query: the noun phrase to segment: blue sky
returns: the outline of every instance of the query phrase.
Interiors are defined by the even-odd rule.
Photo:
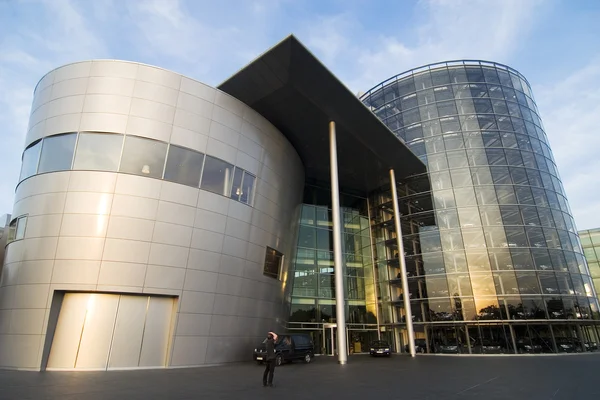
[[[66,63],[87,59],[108,58],[138,61],[167,68],[212,85],[218,84],[268,48],[292,32],[354,92],[364,91],[386,78],[419,65],[451,59],[483,59],[508,64],[523,73],[531,83],[579,230],[600,227],[600,127],[600,2],[592,0],[381,0],[253,0],[242,1],[174,0],[0,0],[0,208],[0,213],[11,211],[15,186],[19,175],[21,153],[35,84],[49,70]]]

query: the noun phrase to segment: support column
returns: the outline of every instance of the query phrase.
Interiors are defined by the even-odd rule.
[[[509,323],[508,325],[511,336],[512,343],[513,345],[513,349],[515,354],[518,354],[518,351],[516,341],[516,336],[515,334],[513,325]]]
[[[574,326],[576,326],[576,330],[578,338],[580,342],[580,349],[582,352],[586,352],[586,349],[585,344],[587,341],[583,334],[581,327],[579,323],[578,323]]]
[[[392,199],[394,211],[394,216],[397,239],[399,262],[400,264],[404,306],[407,332],[408,332],[409,350],[411,357],[415,357],[415,349],[413,325],[408,284],[406,273],[406,267],[402,237],[401,220],[398,199],[395,175],[394,169],[390,169],[390,182],[392,195]]]
[[[334,120],[329,122],[330,162],[331,184],[332,206],[333,229],[334,276],[335,280],[336,304],[337,341],[338,353],[338,363],[344,366],[347,362],[347,353],[348,349],[347,345],[345,311],[345,299],[343,275],[342,240],[342,230],[339,194],[337,151],[336,133]]]
[[[551,336],[552,344],[554,353],[558,353],[558,349],[555,336],[553,331],[553,327],[552,324],[549,324],[548,326]]]

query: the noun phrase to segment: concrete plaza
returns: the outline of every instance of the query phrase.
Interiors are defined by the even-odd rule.
[[[96,400],[101,399],[223,399],[359,399],[364,400],[393,399],[524,399],[528,400],[547,399],[600,399],[600,385],[597,371],[600,364],[600,354],[550,356],[507,356],[487,357],[419,356],[414,359],[399,355],[375,359],[365,356],[351,356],[347,366],[339,366],[332,357],[318,357],[309,365],[298,363],[284,365],[276,370],[274,388],[263,388],[261,382],[263,368],[253,363],[242,363],[223,366],[187,369],[116,371],[102,372],[41,372],[0,371],[0,399]]]

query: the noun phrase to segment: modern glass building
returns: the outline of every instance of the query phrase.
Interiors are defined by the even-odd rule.
[[[600,291],[600,228],[585,230],[578,232],[586,259],[597,295]]]
[[[427,166],[431,190],[411,192],[399,200],[408,205],[402,219],[413,218],[414,230],[403,230],[412,311],[417,336],[423,338],[428,351],[457,353],[516,352],[559,352],[596,348],[599,330],[599,305],[575,225],[529,83],[520,73],[505,65],[481,61],[455,61],[424,66],[393,77],[374,87],[362,96],[362,100]]]
[[[215,88],[173,72],[129,61],[97,60],[68,64],[47,73],[36,86],[12,213],[2,238],[7,240],[0,282],[0,368],[39,370],[91,370],[184,367],[248,360],[252,350],[268,331],[311,333],[318,353],[336,356],[344,364],[348,354],[368,352],[371,340],[385,338],[395,352],[497,353],[594,351],[600,331],[598,301],[564,193],[527,81],[516,71],[498,64],[478,62],[440,63],[399,75],[357,98],[294,37],[289,36]]]
[[[329,333],[346,332],[344,313],[350,322],[377,323],[367,199],[382,189],[426,170],[424,164],[292,35],[215,88],[176,73],[140,63],[112,60],[81,61],[48,72],[36,86],[8,234],[0,286],[0,368],[39,370],[91,370],[184,367],[248,360],[252,350],[268,331],[289,331],[290,306],[295,320],[323,319],[329,323]],[[302,294],[320,295],[318,312],[302,316],[292,299],[292,283],[301,285],[301,271],[292,269],[302,261],[320,266],[315,293],[307,286]],[[329,343],[330,349],[347,347],[345,333]],[[346,351],[337,352],[344,363]]]

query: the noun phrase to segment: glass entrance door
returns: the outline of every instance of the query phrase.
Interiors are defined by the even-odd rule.
[[[323,334],[322,336],[323,340],[323,344],[324,354],[328,356],[333,356],[337,354],[337,324],[323,324]]]

